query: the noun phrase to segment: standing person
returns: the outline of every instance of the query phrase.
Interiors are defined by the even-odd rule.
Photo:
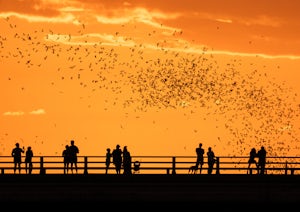
[[[63,150],[62,154],[64,165],[64,174],[68,174],[69,168],[70,159],[69,152],[69,145],[66,145],[64,150]]]
[[[208,174],[212,174],[213,167],[215,162],[215,156],[214,152],[213,152],[211,147],[209,147],[208,150],[207,154],[208,160]]]
[[[32,163],[33,152],[30,145],[29,147],[28,145],[25,155],[25,165],[26,175],[27,173],[30,174],[32,173],[33,166]]]
[[[200,175],[202,171],[202,167],[204,163],[204,149],[202,147],[202,142],[201,144],[200,142],[199,147],[196,148],[196,153],[197,157],[196,164],[196,168],[197,170],[200,164]]]
[[[123,174],[127,175],[131,175],[132,174],[131,167],[131,157],[130,153],[127,148],[127,146],[124,146],[123,151],[123,166],[124,170]]]
[[[15,145],[15,149],[14,147],[11,154],[14,159],[14,173],[16,173],[16,169],[18,168],[20,174],[21,170],[21,161],[22,153],[24,153],[24,146],[22,150],[22,148],[20,148],[19,143],[16,143]]]
[[[119,144],[115,146],[117,147],[113,150],[112,154],[113,160],[113,164],[115,165],[115,169],[117,174],[120,174],[121,170],[122,162],[122,150],[120,149],[120,145]]]
[[[69,147],[69,158],[70,166],[72,174],[73,174],[73,165],[75,168],[76,174],[77,172],[77,154],[79,153],[79,149],[75,144],[74,140],[71,140],[71,145]]]
[[[256,168],[257,169],[258,169],[258,165],[255,159],[257,157],[257,153],[255,148],[252,148],[249,154],[248,166],[247,173],[248,175],[248,173],[252,173],[251,164],[255,164]]]
[[[258,158],[258,166],[259,174],[262,174],[262,176],[265,172],[266,156],[267,153],[263,145],[260,150],[259,150],[257,154]]]
[[[108,170],[111,162],[112,152],[111,154],[111,150],[112,149],[108,148],[106,150],[106,162],[105,160],[106,167],[105,174],[108,174]]]

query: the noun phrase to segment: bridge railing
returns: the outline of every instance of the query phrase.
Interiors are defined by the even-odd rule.
[[[132,156],[132,170],[134,174],[140,173],[143,174],[189,174],[189,168],[193,165],[195,165],[196,157],[192,156]],[[251,165],[251,170],[248,170],[248,156],[219,156],[214,167],[213,174],[255,174],[258,173],[254,164]],[[266,168],[266,174],[300,174],[300,157],[292,157],[286,156],[284,157],[267,157]],[[33,166],[32,174],[64,174],[64,169],[63,158],[60,156],[34,156],[32,160]],[[77,165],[78,169],[78,174],[105,174],[106,165],[105,164],[105,156],[78,156],[78,161]],[[13,157],[9,156],[0,156],[0,169],[2,174],[9,174],[14,173]],[[205,156],[202,174],[207,174],[207,159]],[[115,174],[115,166],[111,163],[107,174]],[[22,157],[21,174],[25,174],[25,166],[24,157]],[[138,170],[134,170],[134,164],[137,160],[139,164]],[[70,165],[69,167],[69,173],[71,173]],[[199,173],[199,169],[198,171],[195,173]]]

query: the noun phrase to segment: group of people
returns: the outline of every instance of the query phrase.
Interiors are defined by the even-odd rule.
[[[22,154],[25,153],[25,168],[26,174],[30,174],[32,173],[33,165],[32,159],[34,155],[31,146],[28,146],[26,152],[25,151],[25,147],[21,148],[19,143],[15,143],[15,149],[14,147],[11,154],[13,158],[14,162],[14,173],[18,172],[21,173]],[[77,172],[77,154],[79,153],[79,149],[78,148],[75,144],[74,140],[71,140],[70,146],[66,144],[66,148],[63,151],[62,155],[64,159],[64,173],[68,173],[70,167],[72,174],[73,172],[73,167],[75,167],[76,174]]]
[[[132,162],[130,153],[127,148],[127,146],[124,146],[122,150],[119,144],[117,144],[115,150],[114,148],[112,152],[110,148],[107,148],[106,155],[106,169],[105,173],[108,174],[108,172],[111,162],[114,164],[115,168],[116,174],[121,174],[121,170],[123,166],[123,174],[129,175],[133,173],[132,172],[131,166]],[[112,158],[112,162],[111,160]]]
[[[255,148],[252,148],[249,154],[248,167],[247,174],[252,174],[252,169],[251,165],[254,164],[257,170],[257,174],[263,174],[265,173],[266,155],[267,153],[264,147],[265,146],[261,146],[261,149],[258,151],[257,152]],[[257,162],[255,158],[258,158],[258,162]]]
[[[131,155],[126,146],[123,147],[123,150],[121,149],[119,143],[111,153],[111,148],[107,148],[106,157],[106,173],[107,175],[111,163],[111,159],[115,167],[116,173],[119,174],[121,173],[121,169],[123,168],[125,174],[132,174],[131,165],[132,161],[131,160]],[[71,139],[70,145],[66,145],[64,150],[62,152],[63,161],[64,165],[64,174],[68,174],[70,169],[72,174],[78,171],[77,164],[77,155],[79,152],[79,148],[75,145],[75,141]],[[21,148],[19,143],[16,143],[13,149],[11,154],[14,159],[14,174],[18,170],[19,173],[21,173],[22,154],[25,152],[25,147]],[[33,165],[32,164],[33,152],[30,146],[26,150],[25,162],[25,166],[26,174],[32,174]]]
[[[26,174],[31,174],[32,172],[33,167],[32,162],[33,152],[30,146],[28,146],[26,152],[24,146],[22,149],[19,144],[20,143],[16,143],[15,145],[15,149],[14,147],[11,154],[13,156],[14,160],[14,174],[15,172],[16,174],[17,168],[19,173],[21,172],[21,166],[22,160],[21,162],[22,154],[23,153],[25,152],[25,166]]]
[[[261,149],[258,151],[254,148],[251,149],[249,156],[247,174],[252,173],[252,169],[251,165],[254,164],[257,170],[257,174],[265,174],[266,156],[267,152],[266,151],[264,147],[265,146],[261,146]],[[196,162],[196,166],[195,164],[196,169],[200,169],[200,173],[201,175],[203,165],[204,163],[204,155],[205,151],[202,147],[202,143],[199,143],[199,145],[196,149],[196,153],[197,157]],[[216,162],[216,158],[214,152],[213,152],[211,147],[209,147],[207,153],[208,175],[209,174],[211,174],[215,163]],[[258,162],[257,163],[256,158],[258,158]]]
[[[203,148],[202,147],[203,144],[201,143],[199,143],[199,145],[196,149],[196,153],[197,157],[196,162],[196,167],[197,169],[200,168],[200,174],[202,173],[202,169],[204,162],[204,153],[205,153]],[[207,152],[208,174],[212,174],[213,167],[216,161],[215,155],[211,147],[209,147]]]
[[[71,140],[70,143],[70,145],[66,145],[64,151],[63,149],[62,155],[64,159],[64,174],[68,174],[70,168],[72,175],[74,172],[74,167],[75,169],[76,174],[78,170],[77,165],[77,155],[79,152],[79,148],[75,145],[75,141],[73,140]]]
[[[132,174],[131,166],[132,162],[130,153],[127,148],[127,146],[123,146],[123,151],[118,143],[113,151],[109,148],[106,149],[105,174],[107,174],[110,167],[111,161],[115,167],[116,174],[121,174],[121,170],[123,167],[123,174]],[[28,146],[26,152],[24,146],[22,149],[19,144],[20,143],[16,143],[11,153],[14,159],[14,174],[18,170],[19,174],[21,171],[21,162],[22,154],[25,153],[25,166],[26,174],[32,174],[33,165],[32,164],[33,152],[30,146]],[[74,140],[70,140],[70,145],[66,145],[62,153],[64,160],[64,173],[68,174],[70,169],[72,174],[74,167],[77,174],[77,155],[79,152],[79,148],[75,144]],[[260,150],[257,152],[255,148],[252,148],[249,155],[248,166],[247,174],[252,173],[252,169],[251,165],[255,164],[258,174],[265,174],[266,155],[267,153],[263,145]],[[199,145],[196,149],[196,154],[197,156],[195,168],[200,170],[200,174],[201,174],[204,162],[204,155],[205,151],[202,147],[202,143],[199,143]],[[215,155],[211,147],[209,147],[207,153],[208,174],[212,174],[212,172],[216,159]],[[259,158],[257,163],[256,158]]]

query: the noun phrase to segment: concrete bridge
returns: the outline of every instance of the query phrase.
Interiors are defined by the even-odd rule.
[[[216,210],[219,208],[240,211],[244,210],[261,208],[261,209],[298,207],[300,200],[300,175],[268,175],[224,174],[217,175],[197,174],[178,174],[174,175],[158,174],[134,174],[129,176],[113,174],[71,174],[67,175],[55,174],[49,174],[45,175],[35,174],[28,175],[22,174],[6,174],[0,176],[0,206],[6,205],[14,208],[19,207],[24,209],[28,207],[37,209],[41,206],[46,209],[58,210],[67,209],[74,209],[96,207],[100,210],[106,208],[110,210],[118,209],[123,210],[136,210],[143,211],[142,208],[147,209],[157,210],[165,208],[169,210],[182,208],[185,209],[193,209],[211,207]]]

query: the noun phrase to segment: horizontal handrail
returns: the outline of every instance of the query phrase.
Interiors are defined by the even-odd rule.
[[[133,173],[154,173],[161,174],[159,173],[176,174],[188,174],[191,166],[196,164],[196,156],[132,156],[132,167]],[[248,156],[221,156],[217,158],[217,162],[214,166],[214,173],[221,174],[247,174],[247,172],[256,174],[256,168],[253,164],[248,170]],[[267,158],[265,170],[267,174],[298,174],[300,171],[300,157],[296,156],[286,156],[278,157],[272,156]],[[32,174],[39,174],[44,173],[51,174],[64,174],[64,169],[63,158],[60,156],[34,156],[32,159],[33,168]],[[78,156],[78,173],[87,174],[104,174],[106,169],[105,156]],[[0,156],[0,168],[2,174],[8,174],[13,173],[14,167],[12,156]],[[207,173],[208,166],[206,165],[207,157],[203,157],[205,162],[202,169],[203,174]],[[111,163],[108,174],[116,174],[114,165]],[[24,156],[22,156],[22,165],[21,174],[26,174],[25,169]],[[133,169],[135,161],[139,161],[140,165],[137,172]]]

